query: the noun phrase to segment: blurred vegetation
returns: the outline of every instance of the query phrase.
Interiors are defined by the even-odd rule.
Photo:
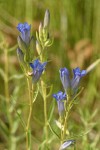
[[[64,1],[52,0],[49,1],[45,0],[0,0],[0,86],[0,120],[7,126],[9,126],[6,116],[5,103],[5,97],[9,99],[10,104],[16,105],[17,110],[21,111],[23,118],[26,119],[27,115],[27,108],[26,104],[28,103],[27,98],[27,88],[25,89],[26,82],[24,78],[21,70],[19,65],[16,53],[18,32],[16,27],[19,22],[28,22],[32,27],[32,31],[35,39],[35,33],[38,28],[39,24],[43,19],[44,13],[47,8],[50,10],[51,17],[50,30],[52,37],[54,37],[54,42],[52,46],[48,50],[50,62],[46,70],[48,78],[47,80],[48,84],[53,84],[53,93],[61,89],[61,83],[59,77],[59,68],[65,66],[70,69],[77,67],[81,67],[81,69],[85,69],[92,63],[97,59],[100,58],[100,6],[100,0],[62,0]],[[73,111],[70,117],[69,125],[71,132],[75,134],[79,133],[80,136],[77,140],[77,144],[76,146],[78,150],[83,150],[82,146],[86,150],[99,150],[100,142],[100,121],[99,117],[100,111],[99,107],[100,105],[100,66],[97,66],[97,68],[88,74],[87,77],[84,77],[82,85],[85,87],[83,92],[80,96],[78,105],[74,106]],[[32,134],[36,136],[36,139],[32,139],[36,146],[32,149],[37,149],[39,140],[42,135],[43,121],[43,113],[41,95],[38,96],[39,101],[37,100],[34,106],[33,117],[31,123],[33,126]],[[25,144],[22,126],[20,122],[19,126],[14,134],[17,136],[21,135],[18,144],[17,149],[25,150]],[[7,145],[6,138],[3,132],[2,125],[0,125],[0,149],[2,150],[6,149]],[[52,102],[52,95],[48,99],[48,112],[49,110],[49,106]],[[15,110],[12,111],[13,120],[17,119]],[[8,88],[9,90],[7,94],[5,84],[9,77],[8,84]],[[55,109],[54,113],[55,119],[57,116],[57,110],[55,104]],[[56,143],[52,149],[55,150],[59,143]],[[85,131],[87,134],[81,136]],[[6,69],[8,64],[8,70]],[[54,128],[56,126],[53,124]]]

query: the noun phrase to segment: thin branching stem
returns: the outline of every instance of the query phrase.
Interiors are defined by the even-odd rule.
[[[33,94],[32,89],[33,91],[32,83],[31,83],[29,78],[27,78],[27,82],[29,97],[29,112],[28,119],[26,127],[26,142],[27,150],[30,150],[31,145],[30,147],[30,142],[29,142],[31,139],[30,137],[30,140],[29,139],[29,134],[30,128],[31,130],[30,124],[32,113],[32,105],[33,107],[32,98],[32,92]]]
[[[45,84],[42,80],[41,82],[42,92],[43,96],[44,106],[44,114],[45,126],[45,130],[46,138],[46,142],[48,139],[48,123],[47,110],[47,106],[46,93],[46,89]]]

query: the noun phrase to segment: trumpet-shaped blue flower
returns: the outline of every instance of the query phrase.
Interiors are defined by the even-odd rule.
[[[80,80],[82,77],[86,75],[86,70],[82,70],[81,72],[80,68],[76,67],[78,68],[73,69],[73,72],[74,76],[72,80],[70,78],[69,72],[67,68],[61,68],[60,71],[60,78],[64,88],[67,93],[68,89],[72,90],[75,94],[75,90],[76,92],[80,82]]]
[[[26,23],[21,24],[23,23],[19,23],[17,27],[18,30],[20,31],[22,40],[27,44],[29,44],[30,40],[30,33],[31,25],[27,25],[29,24],[25,22]]]
[[[80,68],[76,67],[78,68],[73,69],[73,72],[74,76],[71,82],[71,86],[73,90],[77,89],[80,82],[80,79],[84,76],[86,75],[86,70],[82,70],[81,72]]]
[[[59,114],[61,115],[64,110],[64,101],[62,101],[66,99],[66,94],[61,91],[60,90],[57,94],[53,94],[53,97],[56,99],[58,107]]]
[[[64,88],[66,90],[71,87],[70,77],[69,76],[69,72],[67,68],[61,68],[59,72],[60,72],[60,78]]]
[[[32,62],[34,63],[30,63],[30,65],[33,70],[32,76],[33,80],[33,83],[36,83],[39,79],[46,66],[47,62],[41,63],[40,62],[37,58],[35,61]]]

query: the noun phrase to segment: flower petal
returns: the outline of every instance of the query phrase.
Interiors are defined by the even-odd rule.
[[[67,68],[61,68],[59,72],[60,72],[60,78],[64,88],[66,91],[71,87],[70,79],[69,74],[69,72]]]
[[[41,75],[44,70],[47,63],[47,62],[42,63],[37,59],[32,62],[34,63],[30,63],[30,67],[33,69],[33,73],[32,80],[33,78],[33,83],[36,83],[39,79]]]
[[[21,24],[23,23],[19,23],[17,27],[18,30],[20,31],[22,40],[27,44],[29,44],[30,40],[30,33],[31,25],[27,25],[29,24],[25,22],[26,23]]]
[[[66,94],[61,91],[60,91],[56,94],[51,95],[56,99],[58,107],[59,114],[61,115],[64,110],[64,101],[62,101],[66,99]]]

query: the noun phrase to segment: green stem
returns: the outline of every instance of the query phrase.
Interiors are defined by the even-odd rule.
[[[33,107],[32,103],[33,105],[32,100],[32,90],[33,92],[32,87],[32,83],[31,83],[29,78],[27,78],[28,91],[29,95],[29,112],[28,119],[26,127],[26,144],[27,150],[30,150],[31,148],[30,142],[31,144],[30,140],[31,142],[31,137],[29,137],[29,133],[31,128],[30,125],[31,118],[32,114],[32,105]],[[31,134],[30,133],[30,135],[31,135]],[[29,138],[30,138],[30,139],[29,140]]]
[[[47,99],[46,86],[44,82],[45,81],[45,77],[43,82],[43,80],[41,80],[41,83],[42,93],[44,104],[44,120],[45,124],[44,122],[45,128],[45,134],[46,142],[47,144],[48,138],[48,122],[47,109]],[[40,56],[41,62],[42,62],[46,60],[46,58],[44,52],[44,45],[43,47],[41,57]]]
[[[63,120],[61,115],[60,117],[61,129],[61,145],[63,142],[63,138],[62,140],[63,136]]]
[[[64,139],[66,134],[67,124],[68,115],[68,111],[66,111],[64,124],[64,128],[62,138],[62,142]]]
[[[67,98],[67,100],[65,104],[65,115],[64,124],[64,128],[62,136],[62,142],[64,140],[66,133],[66,131],[68,122],[67,118],[68,119],[69,112],[71,108],[71,106],[72,102],[71,104],[70,94],[69,96],[66,92]]]
[[[47,111],[47,107],[46,94],[46,89],[45,84],[42,80],[41,83],[42,91],[44,103],[44,112],[45,126],[45,131],[46,139],[46,143],[48,140],[48,122]]]

